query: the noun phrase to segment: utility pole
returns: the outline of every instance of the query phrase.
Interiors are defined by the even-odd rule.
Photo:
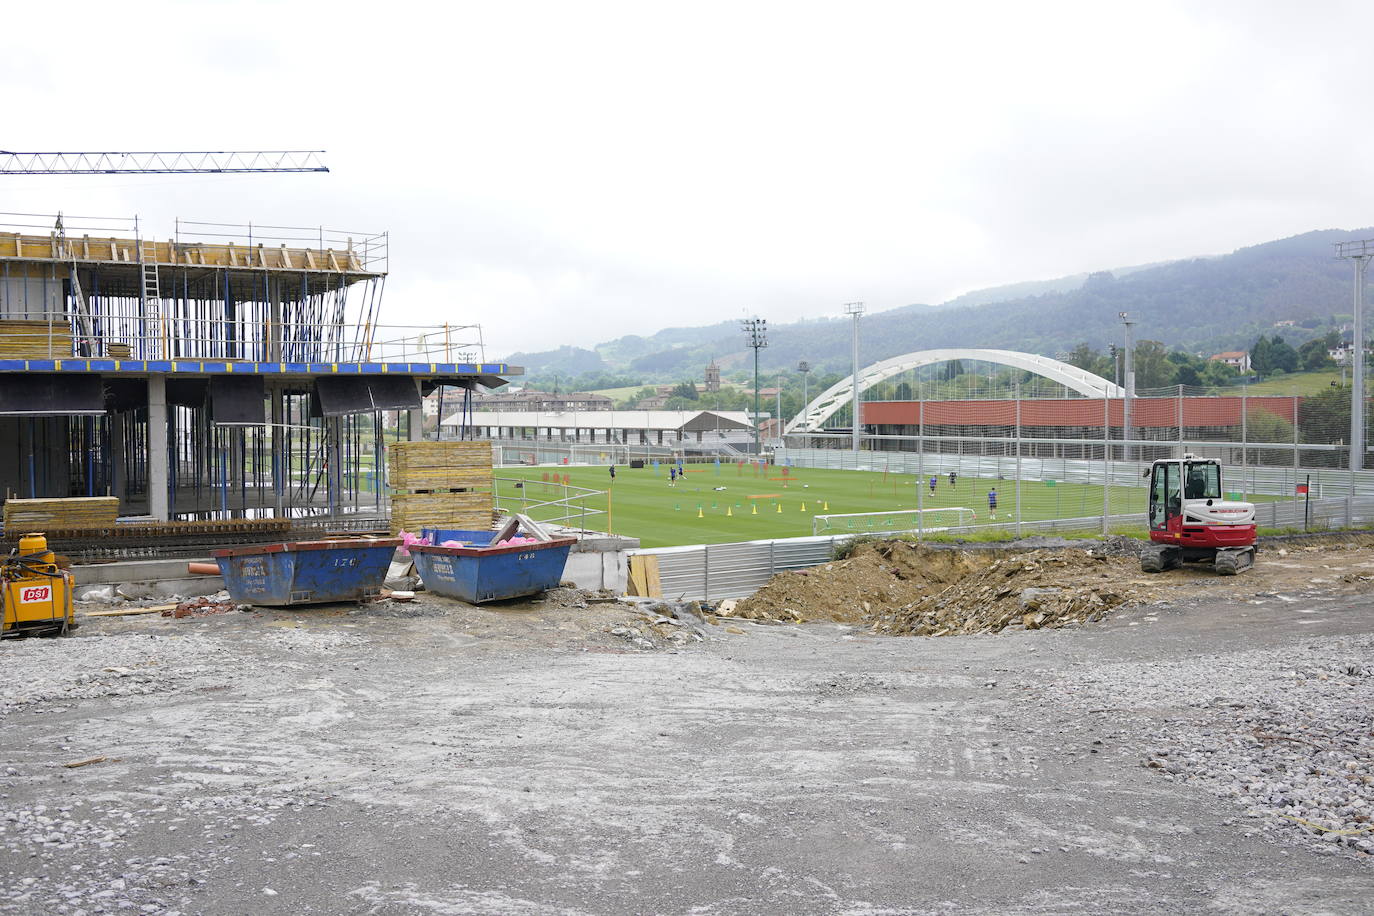
[[[741,321],[741,327],[747,336],[747,345],[754,350],[754,404],[753,417],[756,458],[762,458],[761,443],[761,432],[759,424],[760,405],[759,386],[759,351],[767,345],[767,320],[754,317]]]
[[[1350,496],[1355,496],[1355,473],[1363,468],[1364,444],[1364,359],[1365,339],[1363,309],[1365,274],[1370,258],[1374,256],[1374,240],[1359,240],[1336,243],[1337,258],[1352,260],[1355,265],[1353,348],[1351,354],[1351,424],[1349,466],[1350,472]]]
[[[1130,318],[1128,312],[1120,312],[1119,317],[1124,327],[1124,360],[1125,394],[1123,406],[1123,427],[1124,457],[1130,461],[1131,452],[1129,442],[1133,438],[1132,421],[1132,410],[1135,393],[1135,383],[1132,328],[1136,322]]]
[[[857,464],[858,454],[860,450],[861,408],[859,345],[859,332],[860,318],[865,310],[863,302],[853,302],[845,304],[845,312],[853,317],[852,349],[852,408],[853,412],[852,435],[852,446]]]
[[[798,363],[797,370],[802,376],[803,380],[803,431],[805,431],[805,412],[809,404],[809,386],[808,388],[809,376],[813,366],[807,361],[803,360]]]

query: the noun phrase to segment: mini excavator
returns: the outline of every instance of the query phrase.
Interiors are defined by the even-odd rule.
[[[1255,506],[1251,503],[1223,499],[1221,464],[1217,461],[1186,454],[1182,458],[1158,459],[1143,475],[1151,478],[1149,501],[1150,544],[1141,550],[1141,571],[1154,573],[1176,568],[1185,562],[1210,562],[1218,575],[1235,575],[1253,567],[1256,551]]]

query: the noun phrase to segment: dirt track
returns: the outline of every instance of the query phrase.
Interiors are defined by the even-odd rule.
[[[952,913],[1367,912],[1374,879],[1370,855],[1279,816],[1259,795],[1229,796],[1228,766],[1257,787],[1271,777],[1243,767],[1284,765],[1282,755],[1365,740],[1349,723],[1374,701],[1374,662],[1374,603],[1361,576],[1374,574],[1374,550],[1265,554],[1256,573],[1225,581],[1184,569],[1158,587],[1195,597],[1120,608],[1090,627],[925,639],[876,636],[863,627],[722,622],[679,649],[652,635],[653,651],[611,631],[652,628],[619,606],[514,605],[486,611],[432,599],[404,608],[92,620],[76,639],[0,643],[6,679],[0,841],[0,912],[113,912],[130,905],[151,913]],[[100,756],[107,760],[69,770],[60,765]]]

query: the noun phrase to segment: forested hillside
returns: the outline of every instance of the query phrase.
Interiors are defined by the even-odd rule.
[[[1296,346],[1337,326],[1351,310],[1353,268],[1333,257],[1333,242],[1368,236],[1374,229],[1318,231],[1238,250],[1232,254],[1011,286],[966,295],[941,306],[911,305],[865,316],[862,326],[862,359],[868,363],[915,350],[954,346],[1015,349],[1051,355],[1066,353],[1082,342],[1098,349],[1121,339],[1118,312],[1128,311],[1137,319],[1136,339],[1161,341],[1167,348],[1199,353],[1250,348],[1260,335],[1277,332]],[[706,327],[668,329],[647,337],[628,336],[597,345],[594,352],[567,347],[547,354],[512,354],[508,361],[526,367],[531,376],[546,376],[550,371],[622,373],[647,381],[697,377],[712,357],[727,368],[743,365],[744,339],[734,321]],[[839,317],[829,320],[770,325],[769,344],[760,356],[765,371],[789,367],[804,359],[823,371],[848,367],[850,322]],[[1273,327],[1279,321],[1293,321],[1295,326]]]

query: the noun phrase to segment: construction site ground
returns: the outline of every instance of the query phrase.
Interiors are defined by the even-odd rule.
[[[931,591],[1002,594],[989,565],[1009,556],[950,557],[918,596],[875,600],[884,575],[906,582],[921,564],[893,553],[855,583],[836,585],[850,565],[812,571],[790,602],[805,623],[715,617],[670,604],[636,607],[571,590],[481,609],[423,594],[414,602],[282,611],[198,605],[179,616],[86,617],[76,637],[1,643],[0,913],[488,913],[1368,913],[1374,896],[1374,721],[1374,549],[1361,541],[1294,542],[1262,551],[1255,571],[1226,580],[1192,567],[1146,578],[1117,545],[1099,545],[1104,559],[1036,554],[1005,614],[1001,632],[931,637],[890,635],[893,621],[949,620],[954,599],[934,607]],[[1086,590],[1123,598],[1071,612],[1087,622],[1024,619]]]

